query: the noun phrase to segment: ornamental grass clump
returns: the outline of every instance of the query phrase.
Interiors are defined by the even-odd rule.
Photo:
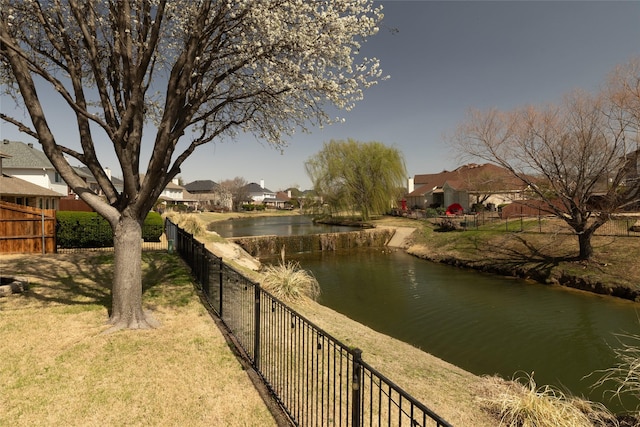
[[[166,215],[166,217],[185,231],[195,236],[201,235],[205,231],[205,227],[202,224],[197,217],[192,214],[187,214],[175,212],[171,212]]]
[[[600,371],[596,371],[602,375],[592,387],[597,388],[604,386],[611,395],[612,400],[616,398],[621,400],[625,397],[630,396],[635,402],[640,402],[640,335],[629,333],[625,334],[617,334],[616,337],[620,344],[618,348],[611,348],[616,356],[617,363],[613,367]],[[640,422],[640,403],[638,403],[631,414]]]
[[[615,426],[619,425],[616,419],[603,405],[567,395],[560,390],[548,385],[537,386],[532,374],[509,381],[505,381],[499,378],[490,378],[488,397],[483,398],[482,401],[486,408],[497,416],[500,426],[517,427],[574,427]]]
[[[294,302],[301,301],[307,298],[314,300],[320,295],[320,288],[318,282],[311,272],[301,269],[300,264],[294,261],[285,261],[283,248],[280,262],[276,265],[269,265],[265,267],[262,283],[263,287],[277,298],[286,302]]]

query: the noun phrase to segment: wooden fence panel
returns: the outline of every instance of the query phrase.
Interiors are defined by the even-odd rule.
[[[0,253],[4,254],[19,253],[56,253],[56,248],[56,220],[55,209],[39,209],[0,201]]]
[[[77,200],[73,199],[67,199],[63,198],[59,200],[59,211],[71,211],[90,212],[94,211],[87,203],[80,199]]]

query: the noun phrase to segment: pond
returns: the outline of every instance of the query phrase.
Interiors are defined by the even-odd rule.
[[[301,266],[314,274],[321,286],[320,303],[378,331],[406,342],[477,375],[497,374],[505,378],[533,373],[537,385],[550,384],[604,403],[616,412],[623,409],[621,405],[602,395],[602,390],[592,390],[591,385],[599,378],[599,374],[589,375],[593,372],[613,366],[616,362],[612,348],[620,346],[615,335],[628,332],[640,334],[638,303],[562,288],[456,268],[419,259],[402,251],[385,248],[364,249],[288,254],[287,259],[300,261]],[[239,222],[228,229],[236,236],[281,234],[290,235],[322,232],[306,217],[266,217]],[[625,401],[626,405],[636,406],[637,402]],[[291,224],[286,218],[296,218]]]
[[[208,225],[208,229],[217,233],[224,238],[274,235],[285,236],[352,231],[357,228],[346,226],[333,225],[314,223],[312,217],[301,215],[294,215],[292,216],[269,216],[250,218],[237,218],[221,221],[214,222]]]

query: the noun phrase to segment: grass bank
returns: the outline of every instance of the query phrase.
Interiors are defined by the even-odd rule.
[[[504,232],[504,225],[478,230],[439,232],[433,222],[392,217],[384,217],[374,222],[379,225],[398,225],[417,228],[406,248],[409,253],[428,260],[505,275],[511,275],[553,285],[562,285],[597,293],[640,301],[640,265],[637,261],[640,251],[640,237],[593,236],[594,256],[588,261],[575,261],[578,251],[577,237],[564,233]]]
[[[26,294],[0,298],[0,370],[2,402],[0,425],[22,426],[55,425],[97,426],[101,425],[276,426],[275,421],[221,333],[199,301],[188,270],[177,256],[159,253],[144,253],[144,305],[161,324],[159,329],[105,334],[113,260],[112,255],[94,253],[37,256],[4,256],[0,258],[0,274],[29,278],[30,288]]]

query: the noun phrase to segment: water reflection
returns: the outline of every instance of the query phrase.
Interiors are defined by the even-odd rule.
[[[298,215],[294,216],[271,216],[235,219],[214,222],[209,225],[209,230],[214,231],[224,238],[258,236],[268,235],[289,236],[349,231],[353,231],[354,227],[320,224],[314,224],[310,216]]]

